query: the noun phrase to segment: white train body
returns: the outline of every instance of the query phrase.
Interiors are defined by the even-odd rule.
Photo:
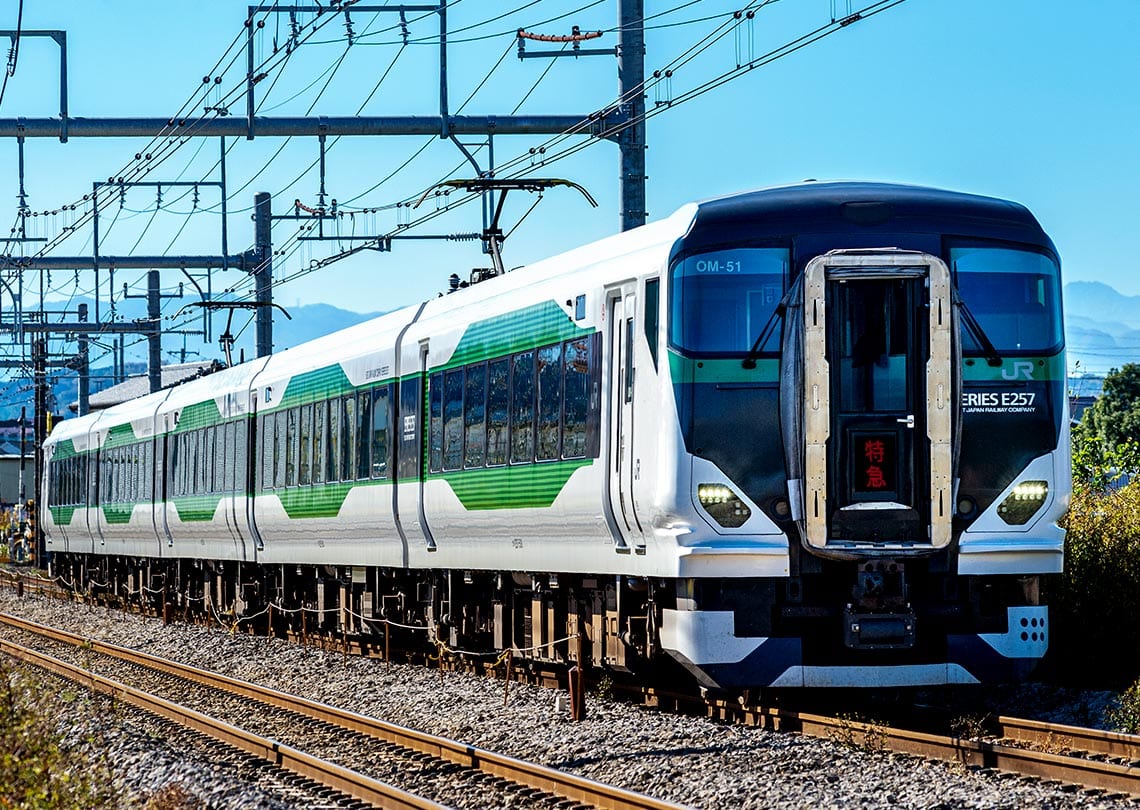
[[[1046,610],[1037,600],[1036,576],[1060,571],[1063,533],[1055,524],[1067,500],[1067,439],[1055,393],[1058,341],[1016,347],[982,369],[960,327],[947,271],[956,261],[940,241],[954,233],[971,246],[1025,232],[1023,251],[1056,263],[1050,243],[1024,209],[973,234],[955,231],[976,205],[992,214],[996,201],[900,187],[837,183],[761,192],[682,208],[669,218],[296,347],[57,426],[45,447],[44,519],[48,549],[60,574],[152,584],[248,610],[292,601],[339,607],[339,628],[368,634],[382,617],[427,622],[441,637],[629,668],[670,657],[708,686],[877,685],[964,682],[1019,673],[1047,649]],[[861,327],[866,300],[907,316],[884,365],[837,373],[847,324],[813,342],[812,310],[847,307]],[[1052,435],[989,466],[976,449],[990,415],[964,405],[992,395],[1024,403],[1021,416]],[[696,273],[750,275],[752,264],[785,254],[783,279],[745,291],[744,309]],[[854,480],[869,473],[839,438],[843,431],[888,450],[890,497]],[[863,203],[889,222],[800,223],[781,241],[777,211],[847,211]],[[1035,496],[1045,489],[1026,521],[1003,519],[1018,485]],[[686,296],[706,295],[707,323],[686,332]],[[778,340],[748,349],[770,312]],[[922,213],[924,226],[890,227],[909,207]],[[588,653],[554,642],[581,632]],[[749,338],[714,347],[725,329]],[[945,327],[926,326],[943,302]],[[811,232],[827,251],[794,241]],[[807,381],[780,371],[802,363]],[[1047,299],[1059,325],[1059,296]]]

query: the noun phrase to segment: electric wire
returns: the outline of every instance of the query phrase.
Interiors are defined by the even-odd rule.
[[[15,33],[12,39],[12,44],[6,69],[4,72],[2,84],[0,84],[0,105],[2,105],[9,77],[14,76],[18,60],[20,42],[22,30],[22,18],[24,6],[24,0],[19,0]]]

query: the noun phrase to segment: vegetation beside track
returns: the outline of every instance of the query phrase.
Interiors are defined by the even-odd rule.
[[[1067,533],[1064,574],[1052,583],[1050,598],[1053,630],[1046,672],[1068,682],[1123,688],[1140,677],[1140,443],[1134,433],[1140,401],[1106,410],[1107,406],[1122,397],[1105,397],[1106,402],[1099,402],[1072,431],[1073,496],[1066,522]],[[1140,367],[1125,367],[1131,380]]]
[[[75,692],[64,692],[35,672],[0,661],[0,806],[34,808],[38,810],[68,810],[79,807],[116,807],[122,805],[122,797],[114,785],[112,764],[96,753],[106,749],[99,744],[99,726],[90,704]]]

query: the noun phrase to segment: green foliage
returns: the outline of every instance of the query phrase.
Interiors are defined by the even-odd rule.
[[[1115,730],[1131,734],[1140,734],[1140,679],[1138,679],[1119,696],[1117,705],[1110,708],[1106,711],[1106,719]]]
[[[66,714],[73,721],[81,720],[81,710],[73,703],[62,708],[56,688],[31,673],[0,663],[0,807],[34,808],[38,810],[110,807],[121,806],[120,798],[112,785],[112,775],[108,762],[96,761],[68,744],[58,727],[60,715]],[[89,750],[98,741],[92,738],[85,741]]]
[[[1140,441],[1128,440],[1120,444],[1107,444],[1094,433],[1090,420],[1091,408],[1081,423],[1072,430],[1072,467],[1074,487],[1102,493],[1114,485],[1140,473]]]
[[[1053,608],[1054,664],[1072,669],[1067,674],[1080,678],[1131,682],[1140,672],[1140,479],[1116,489],[1099,490],[1089,486],[1075,486],[1069,514],[1065,520],[1067,530],[1065,571],[1050,598]]]
[[[1122,445],[1131,442],[1140,441],[1140,364],[1130,363],[1119,369],[1113,369],[1105,378],[1102,394],[1086,413],[1082,423],[1087,423],[1087,429],[1107,447]]]

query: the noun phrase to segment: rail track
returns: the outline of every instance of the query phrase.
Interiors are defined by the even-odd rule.
[[[704,714],[714,719],[822,738],[872,751],[891,752],[959,763],[971,769],[1001,771],[1049,782],[1066,783],[1109,793],[1140,796],[1140,736],[1002,716],[970,736],[912,730],[840,716],[830,716],[739,700],[712,697],[704,698],[641,686],[626,692],[625,696],[661,710]],[[458,743],[442,748],[438,737],[403,730],[412,735],[406,747],[444,757],[468,767],[493,768],[496,756]],[[587,804],[604,807],[667,807],[665,803],[634,805],[613,804],[600,797],[590,798],[532,775],[528,786]],[[21,577],[24,590],[69,598],[73,595],[48,580]],[[386,724],[360,717],[382,729]],[[380,730],[368,733],[389,740]],[[96,642],[84,642],[99,647],[113,647]],[[550,676],[539,680],[549,684]]]
[[[565,799],[582,806],[630,810],[675,810],[676,805],[553,769],[502,755],[249,683],[42,625],[0,613],[0,624],[83,652],[83,656],[103,656],[145,671],[155,672],[292,715],[298,724],[311,723],[333,728],[340,733],[378,740],[412,753],[421,761],[425,756],[445,764],[444,773],[453,774],[455,766],[484,775],[487,789],[519,792],[537,802],[540,793],[552,797],[549,806],[565,806]],[[209,735],[344,794],[379,806],[405,808],[435,808],[443,806],[380,781],[176,704],[5,639],[0,639],[0,651],[4,652],[159,715]]]

